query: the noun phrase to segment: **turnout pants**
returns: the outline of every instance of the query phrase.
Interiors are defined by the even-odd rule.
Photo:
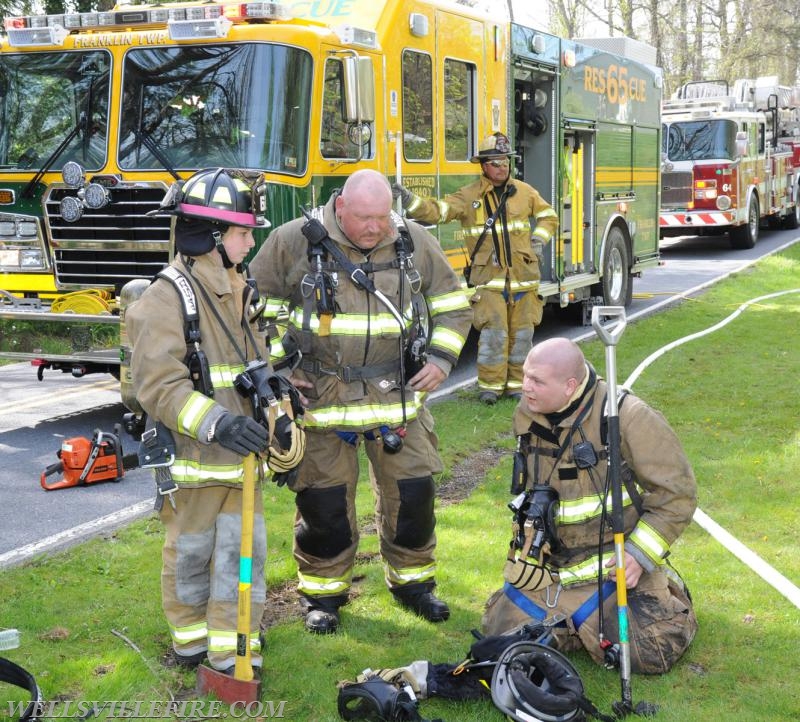
[[[393,454],[385,452],[381,441],[367,439],[360,433],[352,444],[333,431],[307,430],[305,455],[293,488],[296,494],[294,555],[298,565],[299,592],[311,601],[317,600],[338,606],[346,602],[359,540],[355,498],[359,472],[358,448],[363,444],[373,472],[372,485],[375,497],[375,515],[387,584],[392,589],[411,584],[433,582],[435,571],[434,551],[436,546],[434,505],[435,493],[433,474],[442,471],[431,414],[423,407],[418,418],[408,424],[402,450]]]
[[[509,295],[501,291],[479,288],[473,296],[473,326],[479,333],[477,360],[478,386],[481,391],[491,391],[499,395],[520,392],[522,387],[522,368],[528,352],[532,346],[535,325],[541,321],[543,307],[536,291],[527,291]]]
[[[689,646],[697,630],[697,620],[689,597],[681,580],[669,578],[662,568],[643,575],[635,588],[627,590],[631,671],[641,674],[662,674],[668,672]],[[488,599],[482,622],[483,632],[488,635],[501,634],[522,624],[544,620],[560,613],[565,615],[566,621],[554,630],[554,646],[561,651],[574,651],[582,646],[598,664],[604,664],[605,654],[599,645],[599,609],[596,583],[561,588],[557,582],[536,591],[522,591],[507,584]],[[614,643],[619,641],[616,584],[608,581],[604,586],[604,637]]]
[[[162,604],[169,626],[175,652],[180,655],[189,656],[206,651],[210,665],[219,670],[225,670],[235,663],[241,526],[242,492],[240,488],[213,486],[194,489],[181,488],[175,495],[176,510],[165,502],[159,514],[167,532],[162,552]],[[265,605],[266,593],[264,570],[266,555],[266,534],[261,486],[256,484],[252,576],[250,642],[253,667],[261,666],[259,631]]]

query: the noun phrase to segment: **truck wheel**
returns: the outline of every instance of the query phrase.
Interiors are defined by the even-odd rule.
[[[748,206],[747,223],[730,229],[729,235],[731,247],[738,250],[750,249],[754,247],[758,238],[759,234],[760,212],[758,198],[754,195],[752,195]]]
[[[600,288],[605,306],[629,306],[632,299],[632,281],[626,241],[622,231],[615,226],[610,231],[606,242],[601,265],[602,273]]]

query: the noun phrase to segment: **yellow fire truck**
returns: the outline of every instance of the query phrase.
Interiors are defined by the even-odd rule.
[[[726,81],[696,81],[683,85],[674,98],[663,104],[663,157],[660,225],[662,237],[686,235],[717,235],[727,232],[733,249],[751,249],[758,240],[760,226],[797,228],[800,222],[800,89],[778,85],[778,77],[770,76],[751,80],[739,79],[731,87]]]
[[[170,219],[144,215],[157,207],[169,185],[203,167],[220,166],[259,169],[269,178],[268,213],[273,226],[298,216],[302,206],[319,204],[357,168],[372,167],[423,195],[444,195],[474,178],[478,167],[469,162],[481,138],[497,130],[508,133],[521,157],[515,170],[557,208],[562,222],[558,238],[544,251],[541,293],[552,304],[629,303],[633,276],[657,262],[661,76],[657,68],[598,45],[561,39],[508,21],[504,2],[489,10],[442,0],[290,0],[286,3],[260,2],[119,6],[112,11],[6,18],[0,58],[0,356],[81,375],[95,371],[119,373],[119,346],[98,348],[96,326],[105,324],[118,336],[120,292],[130,279],[150,279],[169,259]],[[72,348],[57,350],[24,347],[24,329],[49,323],[70,328]],[[456,225],[434,228],[456,269],[467,260]]]

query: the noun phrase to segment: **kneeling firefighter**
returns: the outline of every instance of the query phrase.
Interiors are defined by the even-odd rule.
[[[306,608],[306,628],[315,633],[333,633],[339,625],[339,608],[347,601],[359,538],[355,499],[359,471],[358,448],[363,446],[374,474],[377,524],[387,585],[400,603],[433,623],[449,618],[448,604],[435,596],[434,474],[442,471],[431,414],[423,406],[424,395],[440,386],[459,356],[471,321],[469,302],[436,239],[414,222],[406,223],[392,212],[392,194],[387,179],[373,170],[356,171],[325,205],[274,230],[251,264],[251,272],[267,297],[265,315],[275,317],[281,307],[289,309],[288,330],[281,347],[272,343],[273,362],[287,363],[286,354],[293,355],[293,380],[308,399],[306,454],[291,488],[297,493],[294,553],[298,566],[300,596]]]
[[[610,522],[611,504],[608,455],[607,385],[584,358],[579,346],[566,338],[552,338],[535,345],[524,363],[523,398],[515,411],[513,425],[518,441],[512,484],[513,533],[504,573],[505,585],[489,599],[482,624],[487,634],[498,634],[524,623],[564,614],[565,622],[554,630],[554,646],[564,652],[582,645],[597,662],[611,667],[618,664],[619,636],[616,601],[614,540]],[[698,627],[685,584],[667,561],[671,546],[691,521],[696,505],[696,481],[680,442],[662,415],[629,393],[619,401],[619,431],[622,462],[625,578],[629,624],[631,671],[652,675],[667,672],[689,646]]]
[[[265,602],[266,529],[263,520],[261,482],[270,470],[278,483],[290,478],[302,455],[304,440],[300,396],[287,380],[276,375],[267,362],[266,332],[251,314],[257,292],[246,278],[244,260],[254,246],[253,229],[267,227],[264,177],[232,169],[206,169],[171,187],[158,212],[174,214],[175,259],[126,310],[126,329],[132,343],[131,376],[135,398],[149,419],[139,458],[157,471],[158,492],[156,506],[166,530],[162,572],[162,600],[177,663],[194,667],[206,658],[213,669],[232,674],[237,650],[237,608],[242,520],[244,456],[259,454],[252,556],[252,588],[249,644],[253,668],[261,667],[259,630]]]

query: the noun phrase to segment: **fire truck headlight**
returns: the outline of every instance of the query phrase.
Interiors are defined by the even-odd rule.
[[[716,201],[716,205],[719,210],[725,211],[731,208],[732,203],[730,197],[726,195],[720,195]]]
[[[62,178],[65,184],[72,188],[77,188],[83,185],[85,176],[83,168],[77,163],[73,161],[69,161],[63,166],[62,173]]]
[[[44,268],[45,266],[43,259],[42,251],[39,249],[30,249],[20,251],[20,268]]]
[[[81,217],[83,212],[83,206],[79,199],[73,196],[67,196],[62,199],[60,203],[60,214],[64,221],[71,223],[78,221]]]
[[[29,237],[36,237],[38,232],[38,228],[36,223],[31,221],[20,221],[17,226],[17,231],[18,235],[22,238]]]
[[[85,191],[84,199],[86,206],[92,209],[100,209],[107,205],[109,201],[109,197],[107,189],[103,186],[97,183],[91,183],[86,186]]]

